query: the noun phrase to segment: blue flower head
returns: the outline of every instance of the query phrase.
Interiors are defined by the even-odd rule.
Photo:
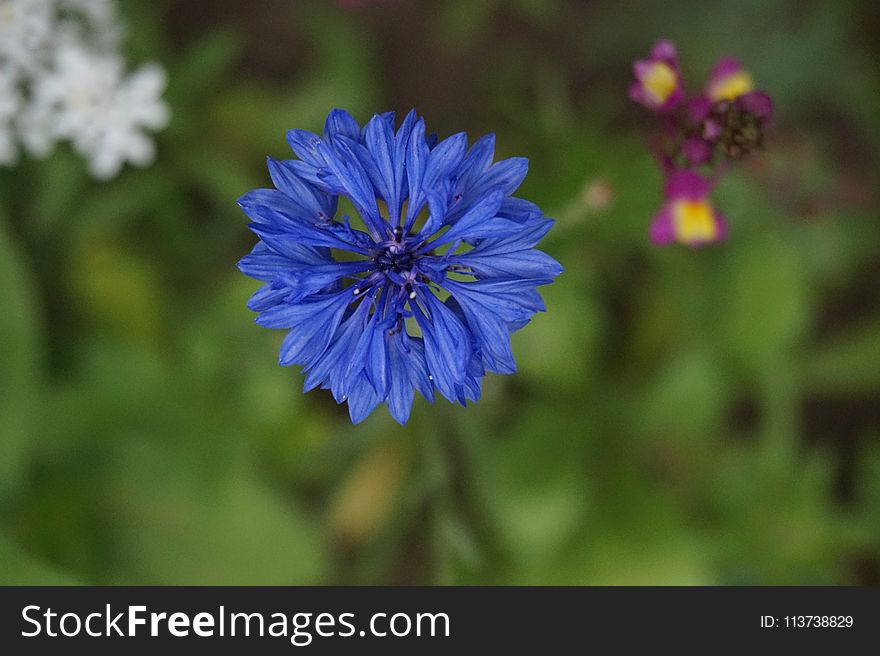
[[[546,309],[535,287],[551,282],[563,269],[553,258],[533,248],[553,225],[532,202],[511,196],[527,174],[527,159],[513,158],[493,163],[494,135],[483,136],[468,149],[466,135],[460,132],[441,141],[425,134],[424,121],[412,110],[397,128],[393,113],[376,115],[362,128],[347,112],[336,109],[327,118],[323,137],[300,129],[288,131],[288,141],[298,159],[267,162],[274,188],[253,190],[238,200],[260,241],[238,264],[242,272],[264,283],[247,303],[261,326],[288,330],[280,349],[280,365],[302,365],[306,391],[319,387],[330,390],[338,403],[347,402],[352,422],[360,422],[382,401],[401,425],[409,418],[415,389],[432,402],[436,390],[452,402],[478,400],[485,371],[509,374],[516,370],[509,335],[524,326],[535,312]],[[353,218],[338,210],[340,199],[360,216]]]

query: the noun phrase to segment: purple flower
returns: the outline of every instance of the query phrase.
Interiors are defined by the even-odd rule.
[[[703,95],[688,98],[681,104],[680,111],[667,117],[665,129],[669,143],[674,144],[673,150],[667,153],[670,165],[663,167],[666,175],[677,169],[676,160],[685,168],[697,167],[706,163],[712,158],[717,137],[712,131],[704,129],[711,121],[712,103]]]
[[[650,240],[656,245],[665,245],[676,242],[693,247],[697,247],[722,240],[727,233],[726,223],[722,215],[714,209],[709,200],[712,185],[705,179],[693,171],[683,170],[674,173],[667,178],[664,191],[666,202],[655,217],[650,228]]]
[[[712,103],[706,96],[701,94],[688,98],[684,104],[685,115],[688,121],[693,124],[700,124],[708,118],[712,109]]]
[[[766,126],[773,112],[773,102],[768,94],[755,90],[752,78],[735,58],[726,55],[717,61],[702,92],[686,97],[681,81],[675,48],[671,43],[662,40],[653,47],[649,58],[635,63],[636,81],[629,90],[630,97],[658,113],[658,128],[652,142],[652,150],[665,179],[665,203],[654,219],[649,231],[651,241],[658,246],[675,242],[695,247],[723,240],[726,234],[726,225],[722,216],[713,207],[709,199],[711,188],[733,160],[738,160],[763,147]]]
[[[742,95],[737,98],[734,104],[742,111],[755,117],[760,120],[765,121],[769,119],[773,112],[773,102],[769,95],[761,91],[753,91]]]
[[[711,141],[706,139],[701,136],[693,136],[686,139],[683,143],[681,149],[682,154],[690,166],[698,166],[709,161],[713,151],[713,145]]]
[[[676,51],[673,44],[666,40],[657,42],[652,49],[648,58],[635,62],[633,68],[636,79],[629,88],[629,95],[631,99],[657,112],[667,112],[676,106],[683,98],[683,92]]]

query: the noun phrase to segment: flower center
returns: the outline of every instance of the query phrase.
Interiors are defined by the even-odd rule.
[[[393,237],[386,241],[375,243],[369,260],[371,265],[363,278],[359,278],[353,287],[352,292],[354,296],[360,296],[370,290],[377,291],[383,287],[390,292],[394,302],[398,302],[407,297],[411,299],[416,297],[416,287],[425,282],[418,266],[421,255],[419,248],[421,241],[414,238],[404,238],[399,228],[394,230]]]
[[[402,246],[390,246],[385,248],[384,252],[375,258],[376,266],[383,272],[391,272],[404,274],[411,270],[415,262],[415,257],[413,253],[402,248]]]

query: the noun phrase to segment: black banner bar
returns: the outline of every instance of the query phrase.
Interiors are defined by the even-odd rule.
[[[579,644],[585,652],[601,645],[625,648],[649,644],[710,649],[722,646],[782,646],[847,647],[880,637],[880,588],[624,588],[476,587],[470,588],[182,587],[0,587],[0,643],[7,653],[63,653],[61,649],[84,647],[95,655],[133,648],[161,649],[163,654],[192,653],[193,648],[220,649],[224,644],[267,654],[298,652],[337,653],[369,647],[393,653],[448,654],[450,649],[486,646],[515,649],[517,653],[565,647],[567,653]]]

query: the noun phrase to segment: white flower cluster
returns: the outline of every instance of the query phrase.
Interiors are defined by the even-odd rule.
[[[113,0],[0,0],[0,165],[13,165],[17,160],[22,148],[35,157],[47,156],[58,141],[69,141],[75,150],[87,160],[91,174],[98,179],[109,179],[117,175],[126,162],[142,166],[149,165],[155,154],[155,147],[147,131],[159,130],[167,124],[171,113],[161,97],[167,82],[164,69],[155,64],[146,64],[127,76],[124,59],[119,49],[122,32]]]

